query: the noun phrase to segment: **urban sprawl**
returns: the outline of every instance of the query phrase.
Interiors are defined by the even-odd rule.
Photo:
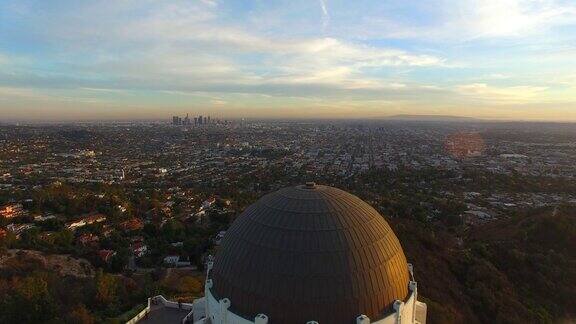
[[[64,235],[78,254],[104,266],[137,271],[154,267],[201,266],[223,236],[231,220],[247,206],[265,193],[290,185],[311,181],[342,187],[364,198],[384,214],[393,217],[409,214],[426,222],[445,221],[471,227],[509,215],[517,210],[576,203],[576,195],[571,194],[576,171],[576,144],[571,126],[503,123],[389,121],[226,121],[205,116],[179,118],[175,115],[169,123],[95,123],[56,125],[3,125],[0,134],[0,237],[10,238],[12,247],[32,248],[44,244],[58,244]]]

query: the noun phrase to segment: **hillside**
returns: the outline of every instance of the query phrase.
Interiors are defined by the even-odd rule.
[[[111,274],[95,268],[86,260],[59,254],[48,254],[31,250],[15,250],[0,250],[0,323],[48,323],[89,324],[100,323],[121,324],[131,317],[131,310],[152,295],[161,294],[192,300],[203,292],[203,274],[184,269],[140,274]]]
[[[18,272],[22,273],[36,271],[40,270],[53,272],[61,276],[70,276],[78,278],[90,278],[94,277],[95,272],[94,268],[87,260],[74,258],[68,255],[53,255],[45,254],[41,252],[32,250],[24,250],[12,249],[0,255],[0,272]]]
[[[445,228],[426,228],[420,223],[410,220],[394,220],[393,224],[404,247],[409,262],[413,262],[421,294],[429,305],[429,323],[529,323],[573,323],[576,318],[576,302],[573,297],[576,285],[576,211],[569,207],[547,209],[530,212],[514,218],[497,221],[468,231],[460,242],[452,232]]]

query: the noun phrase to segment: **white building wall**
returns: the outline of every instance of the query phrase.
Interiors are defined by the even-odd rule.
[[[210,290],[212,283],[208,280],[206,286],[205,297],[204,301],[206,304],[204,307],[206,313],[205,317],[210,319],[210,324],[268,324],[268,318],[264,315],[257,316],[254,320],[248,320],[233,313],[229,309],[233,302],[226,298],[219,301],[213,296]],[[417,292],[412,290],[410,298],[405,302],[398,302],[394,305],[396,312],[382,319],[376,321],[372,321],[366,317],[358,318],[356,323],[361,324],[425,324],[426,305],[417,301]],[[424,306],[424,317],[418,321],[416,317],[416,311],[420,304]],[[196,324],[204,323],[204,320],[198,320]],[[330,324],[328,323],[318,323],[321,324]]]
[[[210,324],[268,324],[268,319],[264,316],[257,316],[254,321],[248,320],[235,314],[229,310],[232,303],[233,302],[226,298],[218,300],[213,296],[210,290],[212,286],[212,282],[209,278],[206,283],[205,292],[205,310],[206,312],[205,317],[210,319]],[[195,323],[203,323],[201,320]]]
[[[197,324],[206,324],[209,317],[209,324],[267,324],[269,320],[265,314],[259,314],[252,320],[246,319],[235,314],[229,310],[234,301],[225,298],[218,300],[212,295],[211,290],[213,283],[211,279],[207,279],[205,287],[205,297],[202,305],[195,305],[195,320],[200,317],[204,317],[194,323]],[[356,319],[356,324],[426,324],[426,315],[427,309],[426,304],[422,303],[417,300],[417,285],[415,281],[410,281],[409,286],[410,296],[406,302],[397,301],[394,305],[395,312],[380,320],[374,321],[363,315],[359,315]],[[211,269],[211,261],[208,265],[208,274]],[[196,312],[205,312],[204,316]],[[412,269],[410,265],[410,272],[412,276]],[[329,323],[317,323],[320,324],[331,324]]]
[[[357,324],[426,324],[426,304],[417,301],[417,287],[416,282],[412,281],[409,284],[410,296],[406,302],[397,301],[394,305],[395,312],[384,318],[376,321],[364,320],[357,319]],[[424,305],[423,314],[423,319],[421,315],[417,318],[417,311],[420,307],[420,313],[422,313],[422,306],[419,304]]]

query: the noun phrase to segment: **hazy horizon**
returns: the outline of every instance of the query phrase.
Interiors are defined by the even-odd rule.
[[[168,120],[172,115],[201,114],[224,119],[246,118],[261,119],[360,119],[383,118],[398,115],[443,115],[506,121],[540,121],[575,122],[576,115],[576,3],[564,0],[466,0],[456,3],[444,0],[422,1],[386,1],[364,0],[353,3],[327,0],[309,1],[235,1],[209,0],[187,1],[68,1],[7,0],[0,3],[0,121],[31,121]]]

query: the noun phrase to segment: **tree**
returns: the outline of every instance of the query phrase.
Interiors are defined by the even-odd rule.
[[[41,273],[37,273],[20,280],[20,279],[13,282],[14,293],[8,294],[2,299],[0,317],[0,322],[11,323],[37,323],[49,321],[55,317],[58,310],[58,306],[55,301],[48,288],[48,282]]]
[[[112,258],[110,262],[110,270],[113,272],[119,272],[123,271],[126,267],[128,263],[129,259],[129,254],[127,250],[123,249],[122,249],[115,254]]]
[[[182,292],[183,293],[188,293],[197,294],[201,293],[203,289],[203,285],[202,281],[197,278],[190,276],[185,276],[181,278],[180,278],[178,282],[178,291]]]
[[[63,229],[55,234],[54,237],[54,244],[59,247],[66,248],[67,248],[71,247],[74,240],[74,236],[73,232],[67,229]]]
[[[83,304],[80,304],[75,307],[71,311],[66,318],[66,323],[71,324],[94,324],[95,320],[93,316],[89,311]]]
[[[95,298],[96,302],[102,305],[106,305],[114,301],[117,293],[118,283],[116,279],[113,275],[105,273],[100,269],[97,273],[95,278],[96,292]]]

